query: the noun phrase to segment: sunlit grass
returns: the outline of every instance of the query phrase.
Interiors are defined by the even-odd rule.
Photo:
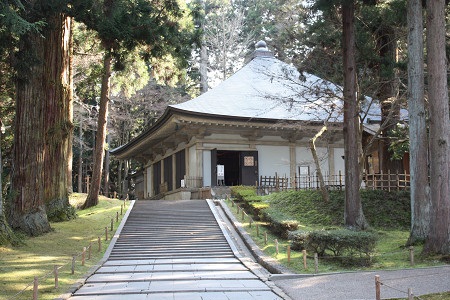
[[[0,247],[0,299],[9,299],[16,294],[31,284],[27,290],[15,299],[30,299],[32,294],[32,284],[35,276],[39,278],[39,299],[52,299],[66,292],[75,282],[86,274],[88,270],[99,262],[110,242],[105,242],[105,226],[108,230],[109,240],[114,233],[110,232],[111,220],[113,218],[113,230],[115,231],[121,220],[120,209],[124,202],[119,200],[100,197],[99,204],[95,207],[84,210],[77,210],[77,218],[70,221],[51,224],[53,231],[43,236],[24,239],[25,245],[14,247]],[[91,259],[87,261],[88,253],[86,253],[85,266],[81,266],[81,253],[84,247],[89,247],[90,242],[92,246],[91,253]],[[86,194],[72,194],[70,201],[75,207],[86,199]],[[59,287],[55,290],[53,271],[55,265],[61,267],[59,271]],[[77,255],[74,275],[71,274],[71,264],[73,255]],[[97,237],[101,237],[101,248],[98,252]],[[117,213],[119,213],[119,221],[116,222]]]
[[[442,265],[444,263],[437,258],[425,258],[421,256],[422,246],[414,246],[414,266],[411,265],[409,248],[405,246],[410,233],[405,230],[386,230],[376,229],[379,239],[375,251],[372,256],[373,263],[370,267],[353,265],[353,266],[344,267],[332,258],[320,258],[318,265],[318,273],[362,270],[393,269]],[[307,269],[304,268],[302,252],[291,250],[289,263],[288,260],[287,249],[291,242],[274,235],[265,227],[266,223],[263,222],[253,221],[250,228],[249,217],[242,218],[242,213],[237,214],[236,206],[232,206],[231,200],[226,200],[227,205],[236,218],[258,246],[263,250],[266,255],[276,259],[282,264],[296,273],[312,274],[316,272],[315,268],[314,253],[307,253]],[[323,228],[321,227],[305,224],[301,224],[302,230],[319,230]],[[279,254],[276,253],[275,239],[278,239],[278,244]],[[257,223],[259,226],[259,235],[257,235],[256,228]],[[264,236],[265,232],[267,235],[267,245]]]

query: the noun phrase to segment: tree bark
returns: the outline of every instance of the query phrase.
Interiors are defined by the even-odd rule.
[[[44,67],[43,86],[46,96],[40,101],[44,106],[45,155],[44,160],[44,199],[49,220],[61,221],[73,218],[75,214],[69,203],[68,195],[69,191],[68,187],[72,185],[71,174],[69,177],[69,170],[71,170],[71,152],[73,126],[72,121],[72,100],[71,57],[71,27],[72,19],[62,14],[58,14],[48,19],[49,29],[45,32],[44,47]]]
[[[329,203],[329,194],[326,186],[324,180],[320,165],[319,159],[317,153],[315,143],[318,138],[325,132],[327,131],[327,127],[325,124],[320,131],[311,139],[310,140],[310,149],[315,163],[317,175],[319,180],[320,189],[323,201],[327,203],[328,201]]]
[[[427,56],[430,115],[430,176],[431,198],[431,220],[429,233],[424,246],[424,252],[448,255],[450,250],[450,143],[449,99],[448,94],[447,77],[446,44],[445,0],[435,0],[433,1],[427,1]]]
[[[101,184],[102,171],[105,148],[104,146],[106,135],[106,126],[108,114],[109,94],[110,89],[109,85],[109,81],[111,74],[111,69],[112,57],[108,47],[104,47],[107,49],[105,54],[100,99],[100,104],[97,127],[96,140],[94,149],[93,168],[91,186],[86,200],[82,207],[82,209],[88,208],[97,205]]]
[[[344,140],[345,170],[345,206],[344,217],[345,225],[351,228],[358,229],[366,229],[368,224],[363,213],[360,195],[360,175],[358,143],[359,128],[360,124],[358,106],[356,94],[356,76],[355,45],[354,12],[354,1],[343,1],[342,6],[343,38],[344,87],[344,122],[343,126]]]
[[[78,193],[83,193],[83,171],[82,173],[83,167],[83,140],[83,117],[81,113],[80,115],[79,134],[79,147],[78,166]]]
[[[109,169],[110,161],[110,157],[109,150],[107,149],[105,150],[104,169],[104,182],[103,195],[106,195],[104,196],[109,197],[109,174],[110,170]],[[106,138],[107,141],[106,142],[108,146],[111,142],[111,138],[109,134],[108,134]]]
[[[8,213],[8,220],[13,229],[19,229],[31,236],[38,236],[51,230],[47,217],[44,199],[44,169],[45,147],[45,117],[47,113],[42,102],[46,95],[42,78],[47,78],[42,61],[44,57],[45,42],[39,33],[32,32],[22,36],[19,48],[19,57],[32,57],[42,60],[32,63],[28,69],[19,68],[16,89],[16,99],[13,162],[14,168],[12,176],[12,183],[13,197]]]
[[[399,120],[400,108],[397,102],[398,87],[398,79],[394,69],[397,58],[397,39],[395,35],[395,29],[391,26],[382,25],[377,30],[377,46],[381,63],[378,72],[381,83],[378,94],[381,104],[381,123],[383,127],[381,133],[382,133],[380,157],[380,168],[384,173],[393,172],[399,173],[403,172],[403,167],[401,161],[395,161],[391,160],[391,155],[389,149],[390,144],[389,136],[389,132],[394,129]]]
[[[208,74],[207,70],[208,62],[208,55],[206,43],[202,40],[200,52],[200,77],[201,81],[200,86],[200,90],[201,94],[202,94],[208,91]]]
[[[428,234],[430,222],[430,207],[427,156],[427,147],[428,143],[426,125],[426,113],[424,93],[424,56],[422,2],[421,0],[409,0],[407,13],[408,21],[408,96],[409,132],[410,144],[409,152],[410,158],[410,180],[411,214],[411,230],[408,244],[411,245],[421,241],[424,241]]]

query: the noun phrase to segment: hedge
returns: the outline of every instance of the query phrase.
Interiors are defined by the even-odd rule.
[[[290,231],[294,231],[298,229],[299,224],[297,220],[295,220],[276,210],[274,210],[269,207],[269,208],[262,210],[261,215],[261,219],[269,223],[268,227],[271,232],[284,238],[287,238]]]
[[[315,253],[322,257],[330,253],[335,257],[354,257],[356,256],[370,258],[370,256],[374,251],[378,238],[375,233],[362,231],[355,231],[344,229],[339,229],[335,230],[321,230],[308,232],[300,231],[289,232],[288,237],[291,241],[291,248],[295,250],[306,250]]]

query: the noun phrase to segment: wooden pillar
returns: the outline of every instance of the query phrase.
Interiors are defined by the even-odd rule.
[[[289,174],[290,179],[290,183],[291,187],[295,187],[294,185],[296,173],[296,144],[292,142],[289,144],[290,160],[290,176]]]
[[[173,155],[172,153],[172,186],[172,190],[175,190],[176,188],[176,183],[177,185],[176,178],[176,166],[177,164],[175,152]]]

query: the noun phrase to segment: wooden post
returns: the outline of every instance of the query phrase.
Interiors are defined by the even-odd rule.
[[[111,220],[110,231],[113,231],[114,220],[112,217]]]
[[[409,247],[410,261],[411,266],[414,266],[415,262],[414,261],[414,248],[415,247],[411,246]]]
[[[381,300],[381,291],[380,287],[381,287],[380,277],[379,275],[375,275],[375,288],[376,296],[376,300]]]
[[[33,286],[33,300],[37,300],[38,298],[38,277],[34,277]]]
[[[306,250],[302,250],[303,258],[303,263],[304,269],[307,269],[307,252]]]
[[[98,252],[102,251],[101,250],[101,239],[99,235],[98,237]]]
[[[391,173],[389,168],[388,173],[388,190],[390,193],[391,189]]]
[[[81,265],[84,266],[85,264],[86,249],[86,247],[83,247],[82,254]]]
[[[291,261],[291,249],[289,244],[287,247],[287,259],[289,265]]]
[[[249,226],[251,229],[252,225],[252,219],[249,215]]]
[[[118,222],[119,218],[119,212],[116,212],[116,224]]]
[[[120,215],[123,215],[123,204],[121,204]]]
[[[342,190],[342,177],[341,170],[339,170],[339,182],[340,190]]]
[[[264,242],[266,246],[267,244],[267,240],[268,240],[267,236],[267,232],[265,232],[264,235]]]
[[[86,176],[86,188],[87,194],[89,194],[90,184],[90,176],[88,176],[90,175]]]
[[[73,275],[75,270],[75,266],[76,256],[74,255],[73,254],[72,259],[71,274]]]
[[[275,239],[275,247],[276,253],[278,256],[279,252],[279,248],[278,239]]]
[[[314,253],[314,258],[315,272],[317,275],[318,271],[318,253]]]
[[[105,241],[108,241],[108,227],[105,227]]]
[[[260,224],[256,223],[256,234],[258,238],[259,236],[259,225]]]
[[[59,281],[58,276],[59,270],[57,265],[54,265],[54,272],[53,270],[54,275],[55,289],[57,289],[59,285]]]
[[[234,207],[234,202],[235,201],[231,200],[231,206]]]
[[[397,190],[399,190],[400,184],[400,177],[398,173],[398,171],[396,175],[397,185]]]
[[[245,217],[245,213],[243,208],[242,210],[242,221],[244,221]]]
[[[414,300],[414,295],[411,288],[408,288],[408,300]]]
[[[236,205],[237,213],[238,215],[239,213],[239,209],[240,209],[239,205]]]

